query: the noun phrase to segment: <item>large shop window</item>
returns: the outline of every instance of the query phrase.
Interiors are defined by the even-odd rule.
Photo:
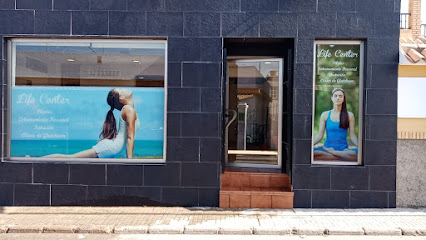
[[[6,159],[21,161],[47,161],[121,163],[160,163],[165,161],[166,111],[166,90],[167,42],[163,40],[81,40],[10,39],[9,44],[9,78],[7,136],[8,143]]]

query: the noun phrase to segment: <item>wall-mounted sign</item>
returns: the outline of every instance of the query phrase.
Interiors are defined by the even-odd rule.
[[[362,78],[363,46],[361,41],[315,41],[314,79],[313,129],[312,164],[357,165],[361,163],[361,132],[362,126],[361,119],[362,113]]]
[[[165,83],[166,41],[64,40],[32,40],[18,39],[11,42],[12,61],[10,67],[10,104],[8,136],[9,140],[8,156],[10,160],[37,161],[95,162],[122,162],[126,163],[165,162]]]

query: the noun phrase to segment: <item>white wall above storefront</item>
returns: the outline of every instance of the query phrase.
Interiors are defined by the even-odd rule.
[[[426,118],[426,109],[425,105],[426,101],[426,77],[421,78],[407,77],[399,77],[398,82],[398,118]]]

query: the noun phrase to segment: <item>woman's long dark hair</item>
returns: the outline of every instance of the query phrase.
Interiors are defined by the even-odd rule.
[[[116,137],[117,133],[116,121],[113,112],[114,108],[118,107],[119,106],[114,106],[118,104],[118,102],[119,94],[112,89],[108,94],[107,98],[107,102],[110,107],[111,107],[107,114],[103,125],[103,129],[99,136],[101,140],[106,139],[113,139]]]
[[[340,115],[340,122],[339,127],[346,130],[349,128],[349,118],[346,103],[346,96],[344,90],[340,88],[334,88],[332,92],[332,96],[333,96],[335,92],[340,91],[343,93],[344,99],[343,103],[342,104]]]

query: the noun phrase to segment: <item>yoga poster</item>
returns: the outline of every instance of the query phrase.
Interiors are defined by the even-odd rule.
[[[29,158],[33,160],[39,158],[56,160],[79,161],[78,159],[102,159],[96,161],[109,162],[133,162],[162,160],[164,145],[164,87],[97,87],[13,86],[11,90],[11,113],[10,154],[11,158]]]
[[[361,117],[362,95],[362,43],[358,41],[316,41],[315,47],[314,86],[313,123],[313,133],[312,164],[360,165],[361,129],[360,115]]]

